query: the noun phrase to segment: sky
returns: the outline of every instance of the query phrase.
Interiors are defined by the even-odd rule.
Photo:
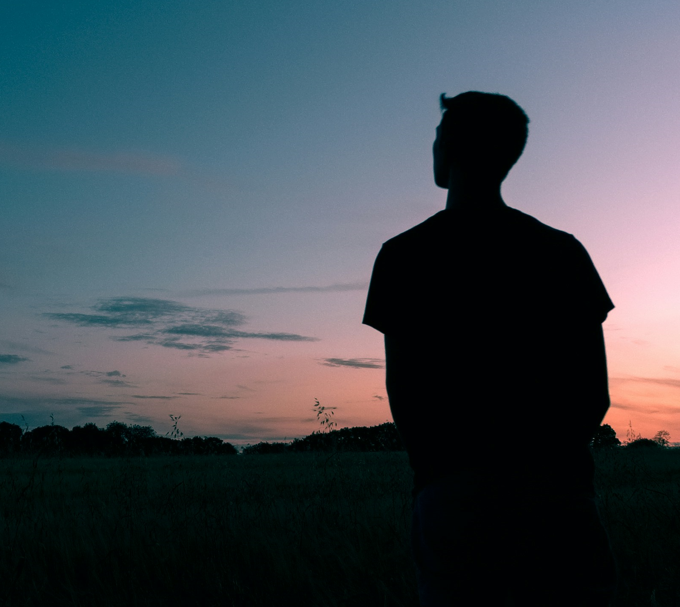
[[[174,414],[184,435],[216,435],[237,445],[302,437],[320,428],[313,410],[315,398],[332,412],[338,427],[380,424],[391,419],[385,388],[383,335],[361,323],[371,268],[382,243],[444,208],[447,193],[433,184],[431,149],[440,114],[437,96],[473,90],[506,94],[522,106],[531,120],[527,149],[502,186],[505,203],[576,236],[587,248],[616,306],[604,324],[612,404],[605,420],[623,440],[630,425],[645,438],[667,429],[673,442],[680,440],[680,263],[677,233],[680,229],[679,4],[674,1],[412,1],[290,0],[210,1],[138,0],[47,2],[3,2],[0,23],[0,419],[25,426],[123,423],[152,425],[161,435],[171,429]]]

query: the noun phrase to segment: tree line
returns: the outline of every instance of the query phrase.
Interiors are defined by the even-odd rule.
[[[170,416],[174,423],[172,431],[165,436],[159,436],[151,426],[129,425],[115,420],[102,429],[92,422],[70,429],[53,424],[29,430],[5,421],[0,422],[0,456],[15,454],[78,456],[110,456],[191,455],[235,455],[239,452],[233,445],[217,437],[184,437],[177,427],[178,416]],[[378,426],[331,429],[327,425],[324,431],[317,431],[303,438],[295,439],[291,442],[262,442],[244,447],[241,453],[248,455],[312,452],[350,452],[404,451],[403,445],[395,424],[387,422]],[[609,424],[602,424],[595,434],[590,446],[595,450],[613,448],[661,448],[670,446],[668,431],[661,430],[651,439],[643,438],[629,429],[627,442],[623,445]]]
[[[80,456],[138,456],[161,455],[235,455],[239,452],[233,445],[217,437],[205,437],[179,438],[180,433],[175,430],[173,437],[159,436],[151,426],[130,425],[115,420],[102,429],[93,423],[77,426],[70,430],[65,427],[53,424],[36,428],[32,430],[23,430],[20,426],[2,421],[0,425],[0,455],[18,454]]]

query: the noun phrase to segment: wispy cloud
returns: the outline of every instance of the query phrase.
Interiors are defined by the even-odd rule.
[[[115,370],[106,372],[104,371],[86,370],[79,373],[95,379],[102,384],[114,387],[136,387],[135,385],[120,378],[127,377],[119,371]]]
[[[320,364],[327,366],[336,367],[366,368],[373,369],[379,369],[384,368],[384,360],[373,358],[352,358],[348,359],[338,358],[325,358]]]
[[[33,345],[26,344],[21,342],[17,342],[9,340],[0,340],[0,344],[1,344],[9,349],[16,350],[33,354],[38,354],[53,355],[54,353],[43,349]]]
[[[85,375],[97,378],[105,377],[109,378],[114,377],[127,377],[118,370],[108,371],[85,370],[80,372]],[[67,367],[61,367],[64,368],[72,368],[69,366]]]
[[[0,364],[7,364],[11,365],[16,364],[23,362],[29,361],[30,359],[16,355],[12,354],[0,354]]]
[[[120,405],[99,405],[97,406],[82,406],[76,407],[77,411],[85,417],[90,418],[107,417],[117,410]]]
[[[107,172],[156,176],[176,175],[182,171],[182,163],[176,158],[142,152],[127,151],[109,152],[71,148],[29,145],[0,141],[0,164],[24,170],[43,170],[65,172]]]
[[[131,398],[139,399],[143,399],[166,400],[170,400],[175,399],[178,397],[176,396],[154,395],[131,395]]]
[[[652,414],[657,415],[669,416],[669,418],[675,419],[680,411],[680,406],[661,403],[649,404],[642,404],[616,401],[612,401],[611,408],[632,411],[647,416]]]
[[[68,396],[64,397],[52,397],[40,395],[32,396],[18,396],[0,393],[0,409],[3,413],[3,417],[16,417],[20,414],[25,414],[27,418],[33,415],[43,415],[47,412],[54,412],[68,410],[86,411],[88,416],[103,416],[126,405],[134,405],[130,402],[112,401],[93,398]]]
[[[138,387],[133,384],[123,380],[101,379],[100,383],[114,387]]]
[[[241,289],[235,288],[209,289],[192,290],[184,292],[183,295],[191,296],[222,295],[227,296],[291,293],[314,293],[337,292],[364,290],[368,289],[368,282],[364,281],[349,283],[342,283],[320,286],[282,287],[268,287]]]
[[[133,422],[141,424],[144,423],[148,424],[156,421],[149,417],[130,412],[125,412],[125,417],[129,420]]]
[[[654,378],[633,376],[631,377],[618,377],[610,378],[610,382],[614,383],[621,382],[635,382],[669,386],[670,387],[680,388],[680,379],[670,378]]]
[[[46,317],[56,320],[67,321],[81,326],[110,327],[132,327],[150,325],[165,318],[172,317],[191,311],[190,307],[173,301],[148,298],[116,297],[101,300],[91,308],[99,314],[63,313],[45,313]]]
[[[30,380],[34,381],[54,385],[64,385],[67,383],[64,379],[56,377],[42,376],[31,376]]]
[[[101,300],[91,307],[92,313],[44,313],[46,317],[59,322],[65,322],[86,327],[114,329],[141,329],[141,332],[125,335],[112,335],[112,339],[123,342],[139,341],[166,348],[206,354],[230,350],[236,341],[242,339],[261,339],[277,341],[317,341],[316,338],[281,332],[251,332],[235,329],[246,323],[246,316],[239,311],[200,308],[186,305],[170,300],[134,297],[115,297]]]

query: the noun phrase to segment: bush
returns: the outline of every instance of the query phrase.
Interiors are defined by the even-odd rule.
[[[634,449],[661,448],[661,445],[653,440],[645,438],[641,438],[628,443],[626,446],[627,449]]]
[[[604,424],[596,430],[591,443],[593,449],[613,448],[621,445],[621,441],[617,438],[616,433],[610,425]]]

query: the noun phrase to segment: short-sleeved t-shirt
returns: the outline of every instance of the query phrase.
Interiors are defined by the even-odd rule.
[[[554,429],[566,427],[563,421],[580,395],[571,388],[568,369],[572,360],[580,355],[576,346],[570,344],[569,335],[586,325],[600,325],[614,306],[585,248],[574,236],[548,226],[515,209],[506,207],[483,213],[457,210],[443,210],[424,222],[384,243],[375,261],[363,322],[385,334],[411,336],[428,371],[428,383],[419,391],[418,400],[401,413],[402,426],[408,425],[410,439],[406,445],[418,484],[426,483],[428,474],[417,468],[429,468],[432,477],[454,469],[464,469],[471,450],[482,444],[507,441],[508,434],[515,435],[518,443],[536,440],[543,431],[548,437]],[[586,485],[592,478],[592,458],[582,443],[580,453]],[[486,438],[480,442],[476,433],[482,431]]]
[[[515,209],[506,207],[485,215],[451,210],[441,211],[424,222],[384,243],[376,259],[369,289],[363,322],[383,333],[409,331],[429,318],[441,325],[442,319],[437,312],[448,318],[455,313],[457,323],[466,314],[469,320],[500,314],[510,306],[516,313],[555,317],[558,312],[568,318],[589,319],[602,323],[614,306],[585,248],[573,235],[550,227]]]

